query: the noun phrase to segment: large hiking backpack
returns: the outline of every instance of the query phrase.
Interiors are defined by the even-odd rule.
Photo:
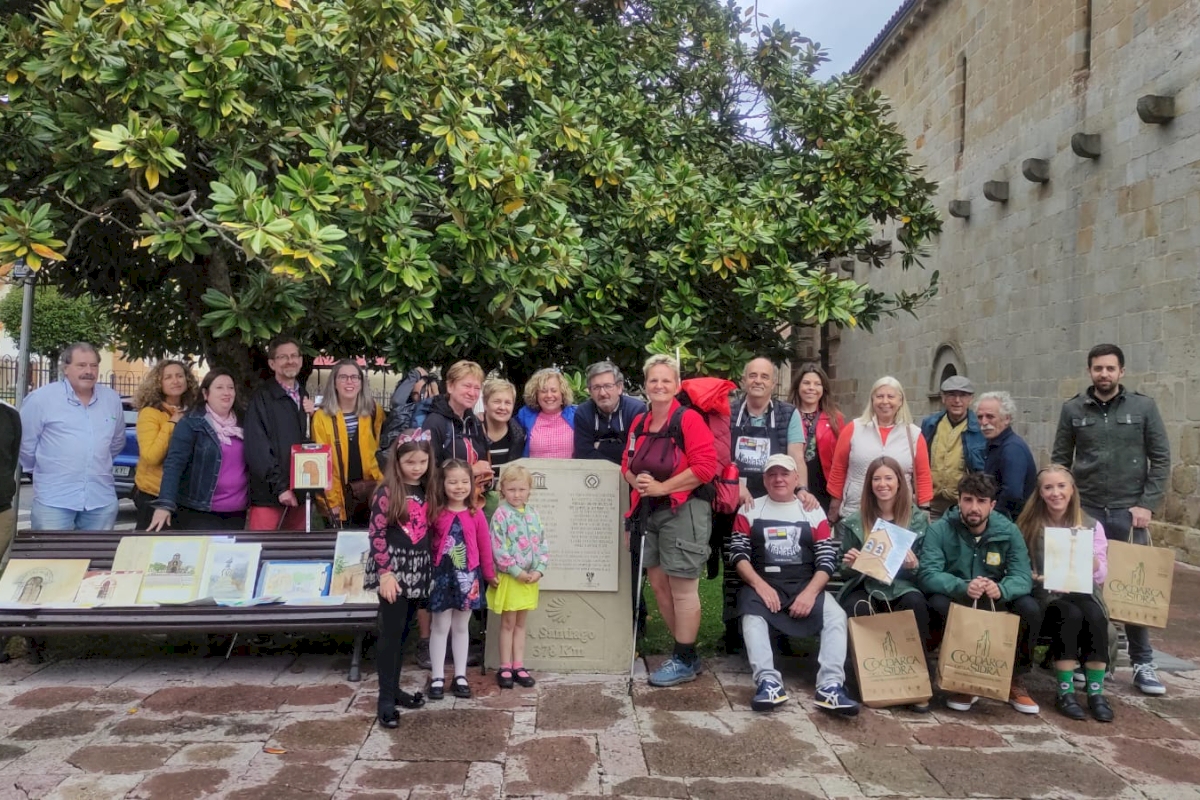
[[[702,377],[683,380],[676,398],[681,405],[668,422],[666,430],[679,450],[684,449],[681,418],[685,409],[691,409],[700,414],[713,435],[718,464],[717,476],[712,481],[695,489],[693,495],[711,503],[714,511],[723,514],[735,513],[739,504],[740,485],[736,465],[732,465],[730,393],[737,389],[737,385],[729,380],[711,377]],[[647,411],[643,416],[640,435],[645,435],[651,414]]]
[[[411,398],[414,389],[419,381],[432,377],[415,368],[408,372],[392,394],[390,409],[380,434],[377,456],[381,468],[385,465],[389,450],[400,434],[407,430],[420,427],[429,409],[431,398],[427,397],[415,402]]]

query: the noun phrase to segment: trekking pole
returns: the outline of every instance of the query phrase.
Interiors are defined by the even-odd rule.
[[[639,529],[639,556],[636,586],[633,627],[633,642],[631,650],[631,660],[628,684],[628,695],[632,696],[633,689],[634,673],[637,657],[637,646],[643,598],[643,577],[645,573],[644,569],[645,537],[644,533]]]

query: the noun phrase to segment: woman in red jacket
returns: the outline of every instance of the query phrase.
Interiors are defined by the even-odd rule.
[[[789,393],[788,400],[800,411],[805,437],[805,461],[807,468],[808,489],[817,499],[824,511],[828,513],[831,498],[826,487],[827,476],[831,473],[834,452],[839,434],[844,425],[844,420],[830,389],[829,378],[819,365],[805,362],[794,374]]]
[[[673,686],[696,679],[699,663],[695,645],[702,615],[697,585],[707,563],[712,520],[710,500],[697,498],[693,491],[711,482],[717,474],[717,457],[712,433],[698,411],[683,408],[675,398],[681,383],[678,363],[667,355],[651,356],[644,364],[645,388],[650,409],[633,421],[622,461],[623,476],[633,489],[630,514],[637,519],[644,538],[644,565],[664,620],[675,641],[674,654],[648,678],[653,686]]]

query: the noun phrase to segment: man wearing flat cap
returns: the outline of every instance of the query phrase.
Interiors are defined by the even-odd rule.
[[[975,393],[974,385],[967,377],[956,375],[945,379],[941,385],[941,399],[944,410],[926,417],[921,424],[922,433],[928,448],[934,492],[930,510],[931,521],[937,519],[958,502],[957,485],[966,473],[983,471],[985,465],[986,443],[977,416],[969,409]]]

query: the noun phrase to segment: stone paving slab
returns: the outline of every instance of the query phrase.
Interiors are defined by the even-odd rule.
[[[1027,684],[1044,711],[1038,716],[1022,715],[1001,702],[982,701],[968,714],[937,706],[924,716],[902,709],[864,709],[857,718],[830,717],[812,704],[813,664],[798,657],[778,661],[793,700],[774,715],[751,712],[752,680],[743,658],[711,658],[698,681],[675,689],[649,688],[642,664],[631,695],[625,676],[541,675],[535,689],[499,690],[492,676],[471,670],[472,698],[430,702],[425,709],[403,712],[399,730],[384,730],[374,720],[377,685],[368,660],[361,683],[346,681],[346,654],[238,651],[229,659],[194,655],[155,640],[137,640],[126,651],[110,641],[58,661],[36,664],[20,658],[0,666],[0,800],[55,798],[354,800],[665,798],[684,800],[815,800],[994,798],[1153,800],[1200,800],[1200,647],[1185,637],[1196,628],[1197,610],[1180,609],[1181,631],[1153,632],[1156,648],[1179,647],[1178,671],[1163,672],[1169,695],[1150,699],[1134,691],[1127,667],[1106,688],[1118,717],[1112,725],[1068,721],[1053,712],[1053,679],[1037,670]],[[1200,603],[1200,570],[1178,572],[1175,597]],[[409,691],[424,690],[428,675],[407,665],[402,684]]]

